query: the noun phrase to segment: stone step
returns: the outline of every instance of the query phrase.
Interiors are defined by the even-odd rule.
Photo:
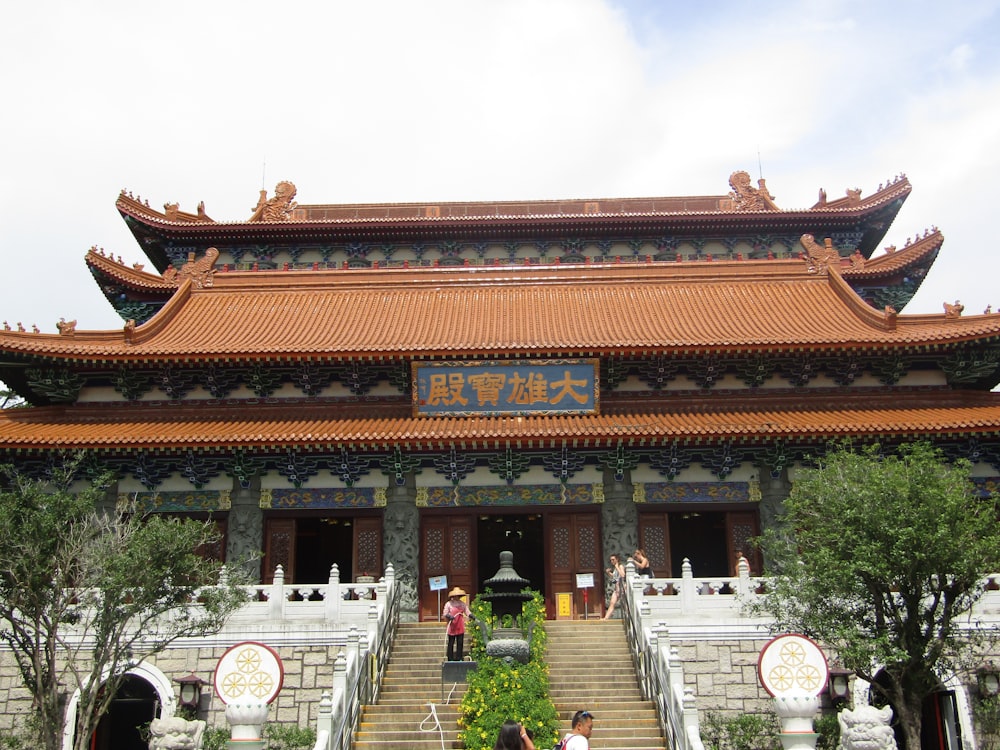
[[[563,733],[569,729],[569,718],[578,709],[585,708],[597,716],[592,739],[595,748],[640,750],[665,750],[653,704],[642,700],[621,622],[547,622],[551,698],[561,718],[560,729]],[[458,747],[460,702],[465,690],[465,683],[442,685],[441,677],[446,645],[443,623],[409,623],[400,625],[381,690],[379,704],[365,707],[353,747],[357,750],[451,750]]]

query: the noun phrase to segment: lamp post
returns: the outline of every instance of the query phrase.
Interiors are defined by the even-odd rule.
[[[835,707],[850,701],[850,678],[854,675],[853,671],[840,667],[829,667],[829,674],[827,687],[829,696]]]
[[[179,685],[179,705],[184,708],[197,712],[200,704],[200,700],[203,686],[207,683],[193,673],[191,673],[183,677],[174,679]]]
[[[994,697],[1000,694],[1000,669],[991,660],[977,669],[977,682],[979,693],[981,697]]]

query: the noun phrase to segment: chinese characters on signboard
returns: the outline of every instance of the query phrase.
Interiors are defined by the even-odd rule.
[[[556,414],[592,414],[598,411],[598,379],[597,360],[589,360],[444,363],[414,363],[414,413],[419,416],[442,416]]]

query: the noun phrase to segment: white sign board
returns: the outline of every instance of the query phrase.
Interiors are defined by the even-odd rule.
[[[819,646],[806,636],[795,634],[786,634],[774,638],[763,647],[758,657],[758,676],[763,687],[772,697],[787,696],[817,696],[827,683],[828,673],[828,666],[826,658]]]
[[[441,575],[443,576],[433,576],[428,578],[431,591],[438,591],[448,589],[447,576]]]
[[[594,574],[591,573],[587,574],[576,574],[576,588],[581,589],[590,588],[594,587]]]
[[[283,684],[283,666],[280,658],[274,650],[263,644],[255,642],[242,642],[231,647],[220,658],[216,666],[214,683],[215,691],[224,704],[235,702],[271,703],[277,696]]]

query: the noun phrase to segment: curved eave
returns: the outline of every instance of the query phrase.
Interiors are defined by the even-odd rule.
[[[1000,395],[944,393],[930,406],[924,397],[909,400],[904,394],[885,394],[878,398],[851,400],[840,407],[798,408],[769,400],[767,407],[757,408],[751,402],[740,408],[704,408],[666,413],[633,412],[585,416],[421,418],[403,415],[369,417],[346,414],[343,406],[306,404],[235,407],[224,412],[181,406],[169,409],[43,408],[0,411],[0,451],[86,450],[120,452],[139,450],[227,452],[236,449],[325,451],[343,447],[353,450],[387,451],[397,447],[407,451],[468,450],[579,448],[654,447],[679,442],[685,444],[787,442],[820,442],[843,437],[885,440],[974,436],[992,439],[1000,438]]]
[[[85,257],[85,263],[98,281],[107,281],[137,294],[165,298],[171,296],[177,289],[177,284],[172,284],[163,279],[160,275],[150,273],[134,266],[130,267],[108,256],[104,255],[92,248]]]
[[[934,230],[916,241],[909,244],[898,250],[894,249],[867,259],[862,267],[844,269],[842,273],[845,279],[854,281],[886,279],[904,273],[910,269],[918,267],[930,268],[936,258],[943,244],[944,238],[940,231]]]
[[[868,306],[839,275],[809,275],[802,261],[735,261],[682,266],[652,264],[638,269],[622,266],[438,269],[393,269],[265,274],[240,273],[216,274],[213,287],[196,289],[187,281],[152,319],[127,336],[124,331],[97,331],[58,335],[0,331],[0,362],[46,361],[68,363],[131,363],[399,361],[428,358],[575,356],[684,356],[714,354],[915,350],[1000,339],[1000,314],[949,318],[944,315],[889,316]]]

